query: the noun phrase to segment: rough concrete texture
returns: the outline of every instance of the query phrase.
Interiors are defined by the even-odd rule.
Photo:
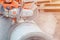
[[[37,24],[37,26],[38,24],[40,28],[45,32],[53,36],[53,39],[51,40],[60,40],[60,13],[37,13],[35,16],[34,20]],[[49,25],[48,26],[44,24],[45,23]],[[47,20],[50,19],[50,22]],[[52,20],[51,21],[51,19],[52,19]],[[54,21],[54,22],[53,23],[53,21]],[[48,23],[46,23],[46,22],[47,22]],[[52,25],[51,26],[51,24],[52,24]],[[49,31],[48,32],[48,30],[49,30]]]

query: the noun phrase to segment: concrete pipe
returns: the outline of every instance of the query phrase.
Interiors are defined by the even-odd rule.
[[[1,16],[0,17],[0,40],[8,40],[8,32],[11,26],[11,21],[8,19]]]
[[[52,38],[52,37],[45,33],[34,23],[30,22],[31,23],[27,22],[24,22],[20,24],[16,27],[14,29],[11,33],[10,40],[51,40]]]

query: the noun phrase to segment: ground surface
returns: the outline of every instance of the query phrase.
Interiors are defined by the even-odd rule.
[[[60,40],[60,13],[37,13],[37,16],[36,14],[34,19],[35,21],[39,26],[43,24],[44,22],[45,21],[41,21],[41,14],[45,16],[42,16],[43,20],[48,21],[44,19],[46,18],[44,17],[51,15],[53,15],[57,21],[55,25],[56,26],[54,32],[53,33],[54,39],[52,40]],[[48,29],[50,27],[49,25]],[[52,27],[51,28],[52,30]]]

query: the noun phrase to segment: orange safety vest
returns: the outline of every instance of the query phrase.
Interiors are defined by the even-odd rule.
[[[8,3],[4,3],[3,1],[3,6],[5,9],[8,5],[10,8],[11,10],[12,8],[13,7],[18,8],[19,4],[15,1],[11,2],[10,4]]]
[[[0,4],[3,4],[3,0],[0,0]]]

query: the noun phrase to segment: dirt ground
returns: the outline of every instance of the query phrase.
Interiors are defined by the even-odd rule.
[[[34,21],[41,27],[39,28],[43,28],[43,30],[46,30],[46,31],[45,32],[47,31],[48,30],[50,29],[50,34],[53,35],[54,39],[51,40],[60,40],[60,13],[41,13],[37,13],[37,15],[35,15]],[[50,26],[50,25],[47,27],[46,26],[45,29],[43,27],[43,23],[48,20],[45,20],[47,16],[48,18],[49,15],[53,15],[55,19],[54,20],[53,18],[51,22],[52,26],[54,23],[53,24],[52,21],[54,21],[55,20],[56,25],[55,23],[55,27]],[[46,28],[49,28],[47,30],[46,29]],[[47,25],[49,23],[48,21]],[[40,15],[42,14],[43,16]],[[51,16],[50,18],[52,18]],[[47,33],[49,33],[48,31]],[[52,29],[53,28],[55,29]]]

